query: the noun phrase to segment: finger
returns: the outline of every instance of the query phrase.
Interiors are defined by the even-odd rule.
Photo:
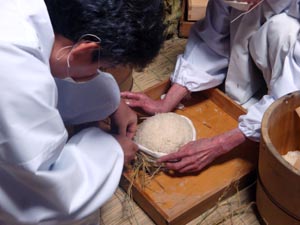
[[[125,92],[121,92],[121,97],[126,99],[141,100],[139,99],[143,96],[139,93],[132,92],[126,91]]]
[[[116,127],[117,134],[124,136],[126,136],[127,131],[127,127],[125,125],[121,124],[120,123],[118,127]]]
[[[133,148],[133,149],[135,153],[136,154],[139,149],[139,148],[137,144],[133,142],[134,147]]]
[[[188,165],[185,167],[181,168],[178,172],[183,173],[187,173],[198,172],[205,166],[201,166],[192,164],[193,165]]]
[[[170,161],[179,160],[181,159],[176,156],[177,155],[172,154],[168,154],[170,155],[163,156],[157,159],[157,162],[160,163],[164,163]]]
[[[137,128],[137,124],[135,123],[131,124],[130,124],[127,129],[126,136],[129,138],[133,138],[136,132]]]
[[[134,142],[130,153],[130,159],[131,161],[136,159],[137,155],[136,157],[136,154],[138,150],[138,147]]]
[[[126,99],[125,102],[127,105],[133,108],[137,107],[138,108],[143,108],[144,104],[144,102],[139,100],[134,100]]]
[[[185,152],[179,151],[174,153],[172,153],[161,157],[156,161],[160,163],[163,162],[174,161],[178,161],[187,156]]]
[[[177,162],[169,162],[165,163],[165,167],[168,169],[176,171],[180,171],[181,170],[187,166],[189,166],[183,161],[179,161]]]

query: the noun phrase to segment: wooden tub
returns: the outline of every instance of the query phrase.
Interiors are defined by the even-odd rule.
[[[257,195],[256,199],[259,212],[267,224],[276,225],[293,225],[300,224],[300,171],[295,168],[285,160],[282,156],[289,151],[300,150],[300,92],[298,91],[287,95],[279,99],[272,104],[265,113],[262,122],[262,137],[260,146],[259,161],[259,176],[257,184]]]
[[[120,89],[120,91],[129,91],[132,89],[133,83],[133,76],[132,78],[133,69],[131,66],[127,65],[120,65],[118,66],[104,70],[104,72],[110,73],[114,77],[118,84]]]

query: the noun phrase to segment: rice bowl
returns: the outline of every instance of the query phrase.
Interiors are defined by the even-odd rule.
[[[175,152],[182,146],[191,141],[196,140],[196,131],[194,126],[191,120],[185,116],[181,115],[171,112],[167,113],[160,113],[148,118],[139,125],[137,132],[134,138],[134,140],[139,147],[141,151],[155,158],[158,158],[165,155]]]

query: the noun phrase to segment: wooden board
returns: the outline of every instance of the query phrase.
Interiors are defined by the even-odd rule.
[[[206,9],[208,2],[208,0],[187,0],[187,20],[190,21],[197,21],[204,18],[206,13]]]
[[[182,14],[179,22],[178,35],[179,37],[183,38],[187,38],[189,35],[190,30],[194,23],[199,20],[204,18],[205,17],[208,0],[183,0],[182,3]]]
[[[194,21],[187,21],[187,0],[182,0],[182,12],[181,17],[179,23],[179,27],[178,36],[182,38],[187,38],[189,35],[190,30],[192,26],[194,23]]]
[[[137,203],[153,220],[156,224],[161,225],[165,224],[172,225],[182,225],[190,221],[215,205],[221,195],[227,190],[227,196],[232,195],[236,189],[230,188],[233,183],[237,183],[241,189],[255,180],[257,161],[258,145],[249,141],[240,146],[230,153],[220,158],[208,167],[199,173],[185,176],[171,176],[162,172],[154,177],[147,186],[146,188],[142,188],[138,181],[133,181],[132,194],[133,198]],[[239,115],[245,113],[244,109],[232,101],[216,88],[198,93],[192,94],[192,99],[187,102],[183,110],[177,110],[176,113],[187,116],[192,120],[197,131],[197,138],[211,137],[236,127],[237,125],[237,119]],[[165,82],[145,92],[154,98],[159,97],[169,86],[169,82]],[[125,191],[132,182],[132,172],[128,171],[123,173],[120,185]]]
[[[185,20],[180,20],[179,27],[179,37],[183,38],[187,38],[189,35],[191,27],[194,25],[194,22],[184,21]]]

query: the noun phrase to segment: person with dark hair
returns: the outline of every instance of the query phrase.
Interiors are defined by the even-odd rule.
[[[124,164],[129,163],[135,156],[137,147],[132,140],[137,124],[136,114],[121,100],[118,85],[111,75],[100,70],[119,65],[130,65],[137,68],[144,68],[157,54],[164,40],[163,0],[10,0],[1,3],[0,22],[1,33],[0,38],[0,88],[1,92],[0,103],[0,225],[80,225],[99,225],[99,208],[112,196],[118,185]],[[66,125],[79,126],[110,117],[111,123],[111,131],[103,130],[98,127],[87,127],[77,131],[73,136],[68,136]]]
[[[249,139],[256,142],[260,141],[261,122],[264,112],[275,100],[284,95],[300,89],[300,33],[300,0],[209,0],[205,18],[197,22],[192,28],[184,53],[178,56],[175,69],[171,76],[172,85],[166,94],[165,98],[160,100],[154,100],[142,93],[124,92],[122,96],[131,107],[139,107],[150,114],[172,111],[184,97],[192,92],[200,91],[215,87],[219,87],[233,100],[247,109],[247,114],[241,115],[236,128],[213,137],[201,139],[188,143],[176,152],[160,158],[157,162],[164,163],[168,169],[182,173],[199,172],[219,157],[231,151],[237,146]]]

